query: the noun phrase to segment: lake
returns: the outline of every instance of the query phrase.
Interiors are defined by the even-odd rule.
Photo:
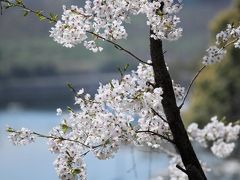
[[[47,134],[51,129],[59,123],[61,119],[57,116],[54,109],[48,111],[17,109],[5,110],[0,111],[0,176],[0,180],[57,180],[58,178],[53,167],[52,163],[54,160],[55,156],[48,151],[48,147],[45,139],[38,139],[35,143],[25,146],[16,147],[9,143],[5,130],[7,125],[8,125],[14,128],[18,128],[25,127],[43,134]],[[124,147],[117,153],[115,158],[109,160],[101,161],[90,155],[86,157],[89,180],[145,180],[156,177],[158,174],[167,173],[166,167],[168,163],[168,159],[164,154],[153,152],[147,152],[138,148]],[[217,170],[216,166],[217,164],[220,168],[223,163],[223,161],[213,157],[206,151],[203,151],[202,148],[197,147],[197,151],[201,159],[205,161]],[[226,172],[224,176],[217,178],[218,180],[223,179],[225,180],[235,178],[237,176],[226,176]],[[217,171],[208,175],[210,178],[213,174],[221,176],[221,171]],[[235,165],[234,167],[240,164]]]

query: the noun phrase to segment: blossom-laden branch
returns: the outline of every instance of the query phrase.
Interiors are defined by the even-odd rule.
[[[73,169],[81,169],[84,164],[83,154],[87,154],[89,150],[99,159],[106,159],[114,156],[122,143],[133,143],[143,145],[147,144],[151,147],[156,148],[160,147],[161,143],[167,141],[173,143],[172,139],[166,136],[170,136],[168,124],[161,119],[157,114],[152,111],[153,108],[159,115],[163,114],[161,104],[162,97],[161,96],[162,92],[161,88],[154,88],[146,84],[153,81],[153,71],[152,67],[144,64],[140,64],[136,71],[132,71],[131,74],[122,75],[121,81],[117,80],[112,80],[111,82],[104,85],[101,84],[97,91],[98,92],[94,97],[84,92],[84,89],[77,91],[73,88],[71,84],[68,85],[75,95],[75,104],[80,107],[80,112],[75,112],[69,108],[69,116],[58,126],[53,129],[49,136],[31,132],[29,135],[33,135],[48,138],[50,151],[58,155],[58,157],[55,162],[57,174],[61,177],[67,175],[71,177],[73,175],[72,171],[79,172]],[[134,127],[132,122],[137,114],[139,118],[138,122]],[[80,166],[75,167],[75,161],[81,161]],[[57,112],[58,116],[62,114],[62,110],[58,108]],[[20,134],[12,134],[12,137],[19,137]],[[65,163],[70,161],[70,169]],[[31,141],[19,141],[27,143]],[[143,133],[139,131],[149,131]],[[138,134],[135,130],[138,129]],[[67,170],[62,170],[67,168]],[[85,172],[86,170],[81,170]]]
[[[42,11],[38,10],[34,10],[26,6],[23,2],[23,0],[16,0],[15,2],[7,0],[1,0],[3,4],[4,2],[5,4],[5,9],[11,8],[14,7],[18,7],[23,9],[24,10],[24,14],[22,15],[26,16],[30,13],[32,13],[36,15],[39,19],[40,21],[49,20],[50,23],[56,23],[58,18],[58,15],[54,15],[53,13],[49,13],[49,16],[45,15]]]
[[[4,7],[7,8],[14,7],[18,7],[24,9],[24,16],[27,16],[30,12],[36,15],[40,20],[40,21],[49,20],[50,23],[58,23],[58,15],[54,15],[53,13],[49,13],[49,16],[45,15],[42,11],[38,10],[34,10],[28,7],[24,4],[22,0],[16,0],[16,3],[7,0],[3,0],[1,1],[8,4]],[[92,34],[95,39],[100,39],[107,42],[111,44],[117,49],[121,51],[123,51],[138,61],[145,64],[150,65],[152,64],[147,62],[138,57],[130,51],[112,40],[97,33],[92,31],[86,30],[86,33]],[[85,43],[85,46],[91,50],[93,51],[100,50],[100,52],[102,48],[96,48],[95,46],[95,42],[94,44],[92,40],[91,42]],[[70,11],[74,14],[76,14],[85,18],[91,17],[89,15],[85,15],[79,12],[78,12],[75,8]],[[65,26],[65,28],[70,28],[67,26]],[[95,47],[92,47],[93,46]]]
[[[141,62],[136,71],[132,71],[131,74],[123,75],[120,80],[113,80],[109,83],[100,85],[94,97],[89,94],[85,93],[83,89],[78,92],[69,86],[75,94],[75,105],[79,106],[79,111],[75,112],[70,109],[68,117],[64,119],[62,123],[51,131],[49,136],[42,135],[24,128],[19,131],[15,131],[9,128],[10,138],[16,144],[26,144],[34,141],[35,136],[37,136],[49,139],[49,147],[50,151],[58,155],[54,163],[57,173],[61,179],[65,180],[86,179],[86,166],[84,162],[84,156],[90,152],[100,159],[107,159],[113,157],[118,150],[121,144],[132,143],[142,145],[147,145],[153,148],[160,148],[162,143],[167,140],[176,146],[181,156],[176,156],[170,161],[169,172],[170,178],[182,177],[186,177],[186,174],[179,176],[179,171],[176,171],[176,165],[185,166],[186,171],[189,172],[189,167],[201,175],[197,179],[206,179],[200,163],[195,154],[182,121],[180,114],[180,110],[177,106],[176,99],[185,101],[191,87],[198,75],[193,79],[184,98],[183,95],[183,88],[173,84],[164,60],[162,48],[162,40],[176,40],[181,36],[182,28],[178,27],[180,20],[175,14],[181,10],[181,3],[174,3],[174,1],[160,0],[153,1],[117,0],[116,1],[96,0],[93,1],[87,0],[83,9],[73,5],[69,8],[63,7],[64,12],[60,21],[56,15],[50,14],[50,17],[46,16],[40,11],[32,10],[24,5],[22,0],[15,0],[16,3],[6,0],[1,0],[9,7],[18,7],[23,8],[25,17],[30,12],[35,14],[42,20],[47,20],[56,23],[50,32],[54,40],[66,47],[71,47],[83,43],[86,48],[95,52],[101,51],[103,49],[97,44],[99,39],[106,41],[114,45],[118,49],[124,51],[136,59]],[[152,61],[145,62],[138,58],[129,51],[116,43],[117,40],[125,39],[127,35],[124,24],[130,20],[130,15],[137,15],[139,14],[145,14],[147,18],[147,24],[151,29],[150,40]],[[223,157],[228,154],[233,150],[234,146],[225,143],[225,139],[217,133],[209,134],[192,125],[188,131],[193,139],[202,142],[206,140],[218,141],[211,147],[212,152]],[[219,35],[217,39],[223,43],[218,45],[224,48],[233,43],[237,48],[239,45],[239,28],[229,27],[226,32]],[[219,51],[219,48],[215,47],[208,50],[209,56],[204,57],[205,64],[220,59],[224,53]],[[233,141],[237,133],[228,135],[225,132],[224,137],[228,137]],[[218,152],[223,148],[227,148],[227,153]],[[136,119],[137,115],[138,121],[134,127],[132,122]],[[63,112],[58,108],[57,112],[59,115]],[[188,174],[190,180],[195,179]],[[231,125],[227,128],[232,130]]]
[[[200,145],[204,147],[208,147],[210,144],[210,148],[213,154],[217,156],[217,157],[224,158],[230,155],[234,149],[235,147],[235,141],[237,141],[239,137],[240,133],[240,125],[230,123],[226,125],[222,122],[218,120],[217,116],[215,116],[211,118],[211,122],[206,125],[203,129],[199,129],[197,124],[193,123],[189,125],[187,130],[192,140],[196,141],[201,144]]]
[[[50,139],[54,140],[65,141],[76,143],[77,143],[87,148],[89,148],[93,149],[97,148],[101,146],[103,146],[103,144],[101,144],[96,146],[90,147],[89,145],[83,144],[85,143],[78,141],[80,140],[72,139],[65,138],[61,136],[46,135],[31,131],[31,130],[24,128],[22,128],[19,130],[18,131],[10,127],[6,129],[9,134],[9,138],[12,142],[13,144],[18,145],[25,145],[31,143],[35,141],[36,136],[38,137]]]
[[[236,27],[230,24],[228,24],[227,29],[224,31],[222,31],[216,35],[216,45],[209,48],[207,50],[208,55],[204,56],[203,58],[203,62],[204,66],[198,71],[191,81],[186,93],[180,106],[179,105],[180,110],[184,104],[187,97],[192,86],[194,82],[200,74],[206,67],[207,65],[212,64],[219,62],[221,62],[227,52],[225,49],[229,46],[234,45],[235,48],[240,48],[240,26]]]
[[[186,93],[180,106],[179,105],[180,110],[184,104],[187,97],[192,86],[194,82],[200,74],[206,67],[207,65],[212,64],[219,62],[221,62],[227,52],[225,49],[230,46],[233,45],[234,45],[235,48],[240,48],[240,26],[236,27],[230,24],[228,24],[227,29],[223,31],[222,31],[216,35],[216,45],[212,46],[209,48],[207,50],[208,55],[204,56],[203,58],[203,62],[204,66],[198,71],[191,81]]]
[[[226,30],[222,31],[216,35],[216,40],[215,45],[211,46],[207,49],[207,55],[203,57],[203,64],[206,65],[214,64],[222,61],[226,53],[227,53],[226,48],[231,45],[234,45],[235,48],[240,48],[240,26],[235,27],[233,24],[228,24]]]

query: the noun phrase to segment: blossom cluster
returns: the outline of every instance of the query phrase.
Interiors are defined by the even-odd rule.
[[[7,129],[8,133],[8,137],[11,142],[15,145],[25,145],[31,143],[35,141],[35,137],[33,133],[33,132],[28,129],[24,128],[22,128],[18,131],[15,130],[11,128],[9,128]]]
[[[156,39],[177,40],[182,34],[182,28],[177,26],[181,19],[175,15],[177,13],[182,9],[181,1],[175,4],[173,0],[158,0],[151,2],[144,0],[124,0],[120,1],[116,0],[86,0],[83,8],[71,5],[70,9],[63,5],[63,14],[61,20],[57,21],[57,22],[50,32],[50,36],[54,38],[55,41],[66,47],[72,47],[83,42],[84,46],[88,49],[94,52],[102,51],[102,47],[97,44],[99,39],[103,40],[105,39],[113,41],[127,38],[127,33],[124,24],[130,22],[131,15],[145,14],[147,18],[147,25],[151,26],[153,32],[152,37]]]
[[[69,114],[57,127],[53,128],[48,136],[35,135],[49,138],[49,150],[58,155],[54,163],[57,172],[60,178],[64,180],[73,179],[86,179],[86,172],[84,156],[90,152],[94,154],[99,159],[105,159],[112,158],[118,150],[121,144],[133,143],[139,145],[147,145],[156,148],[161,147],[163,142],[166,142],[167,138],[171,139],[172,137],[163,109],[161,102],[163,93],[162,88],[156,88],[154,85],[154,76],[152,66],[144,64],[139,64],[136,71],[133,71],[129,74],[123,75],[120,80],[115,79],[104,85],[100,83],[97,93],[93,97],[89,94],[85,93],[84,89],[80,89],[75,96],[75,104],[80,110],[75,112],[69,107]],[[23,128],[21,131],[9,131],[11,139],[14,144],[26,144],[34,141],[33,132]],[[182,99],[185,90],[178,84],[173,83],[176,99]],[[58,107],[57,115],[62,115],[62,110]],[[166,137],[156,136],[159,134]]]
[[[160,137],[147,133],[147,131],[162,134],[170,138],[172,137],[167,123],[161,119],[165,117],[161,103],[162,98],[161,96],[163,92],[161,88],[155,88],[150,84],[154,82],[152,65],[139,64],[137,70],[125,75],[119,80],[113,80],[105,85],[100,84],[97,92],[94,97],[84,92],[84,88],[78,91],[75,98],[75,104],[80,107],[80,111],[76,112],[71,111],[68,117],[58,126],[54,128],[50,134],[49,149],[54,153],[58,154],[58,158],[55,162],[55,166],[60,178],[69,177],[75,177],[80,175],[75,172],[74,176],[70,173],[76,169],[82,169],[76,172],[82,172],[81,178],[84,179],[85,175],[83,172],[85,170],[84,155],[91,151],[98,159],[107,159],[113,157],[118,150],[121,144],[132,143],[140,145],[146,144],[157,149],[164,140]],[[182,97],[178,95],[185,92],[178,84],[175,90],[176,98]],[[139,119],[137,125],[135,119]]]
[[[190,124],[187,130],[189,134],[192,139],[198,142],[203,146],[206,147],[211,146],[210,148],[214,155],[218,157],[223,158],[229,156],[230,154],[234,149],[235,145],[235,143],[233,142],[237,140],[240,133],[240,126],[238,125],[234,125],[231,123],[227,124],[229,125],[224,125],[224,123],[218,120],[216,115],[215,116],[211,118],[211,122],[206,125],[203,129],[199,129],[197,124],[195,123]]]
[[[215,45],[212,46],[207,49],[207,55],[203,57],[203,64],[207,65],[216,63],[221,62],[227,52],[225,48],[233,43],[235,48],[240,48],[240,26],[236,27],[230,24],[228,24],[226,30],[222,31],[216,35],[216,41]]]

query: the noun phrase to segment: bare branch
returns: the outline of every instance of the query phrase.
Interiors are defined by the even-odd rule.
[[[58,139],[64,141],[68,141],[78,143],[88,148],[89,148],[91,147],[77,140],[69,139],[61,137],[46,135],[41,134],[34,132],[31,134],[37,135],[39,137],[51,139]]]
[[[168,121],[164,118],[157,112],[152,108],[151,109],[153,112],[155,114],[159,117],[165,122],[168,123]]]
[[[165,136],[152,131],[148,130],[144,131],[138,131],[135,133],[146,133],[154,135],[159,137],[163,139],[168,141],[169,142],[173,144],[175,144],[174,140],[170,139],[170,138]]]
[[[186,171],[184,168],[183,168],[178,164],[177,163],[176,167],[187,175],[188,175],[187,169]]]
[[[187,97],[192,86],[194,82],[202,71],[206,68],[206,65],[204,65],[196,74],[192,80],[189,86],[186,94],[180,106],[179,107],[180,110],[184,104]],[[237,39],[234,39],[231,41],[225,44],[222,48],[223,49],[224,49],[231,45],[239,40],[239,38],[235,38]]]
[[[117,49],[125,52],[140,62],[148,65],[152,65],[153,64],[144,61],[135,55],[131,52],[115,42],[105,38],[93,32],[89,31],[86,31],[89,33],[97,37],[98,38],[99,38],[112,44]]]
[[[93,149],[95,149],[102,146],[104,144],[102,144],[95,146],[91,147],[88,145],[84,144],[84,143],[77,140],[64,138],[62,137],[53,136],[40,134],[35,132],[32,132],[32,134],[39,136],[37,137],[52,139],[58,139],[62,141],[68,141],[78,143],[85,147]]]
[[[187,97],[194,82],[200,74],[206,67],[206,65],[204,65],[195,75],[193,79],[191,81],[188,88],[186,93],[180,106],[179,107],[180,110],[183,106]]]

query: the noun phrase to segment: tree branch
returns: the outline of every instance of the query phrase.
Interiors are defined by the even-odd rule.
[[[90,146],[83,143],[77,140],[69,139],[61,137],[46,135],[41,134],[34,132],[31,133],[39,137],[43,138],[54,139],[58,139],[62,141],[68,141],[78,143],[85,147],[94,149],[99,147],[103,145],[103,144],[91,147]]]
[[[200,74],[206,67],[206,65],[204,65],[195,75],[193,79],[191,81],[189,85],[186,93],[180,106],[179,107],[180,110],[183,106],[187,97],[194,82]]]
[[[176,167],[187,175],[188,175],[187,171],[178,164],[177,163]]]
[[[201,177],[194,179],[188,175],[189,180],[205,180],[207,179],[192,146],[185,128],[180,114],[180,110],[177,105],[175,96],[173,88],[172,80],[167,68],[166,65],[163,52],[162,41],[160,40],[156,40],[150,37],[150,50],[154,73],[154,78],[156,87],[161,87],[163,91],[162,99],[162,103],[163,109],[171,131],[173,136],[174,141],[177,149],[182,159],[182,161],[186,169],[190,165],[195,167],[197,171],[201,174]],[[150,30],[150,35],[154,33]]]
[[[90,34],[91,34],[96,37],[104,41],[106,41],[111,44],[117,49],[121,51],[123,51],[138,61],[144,64],[151,65],[153,64],[144,61],[135,55],[130,51],[123,47],[117,43],[102,36],[94,32],[90,31],[85,31]],[[30,12],[34,14],[36,14],[40,12],[42,11],[40,11],[34,10],[28,7],[23,4],[14,3],[7,0],[1,0],[0,2],[4,2],[10,4],[14,6],[19,7]],[[52,22],[56,23],[57,21],[57,20],[47,16],[48,15],[46,15],[42,13],[41,14],[42,18],[43,17],[51,22]],[[81,13],[80,15],[82,15]],[[84,14],[83,16],[85,16]]]
[[[112,44],[112,46],[113,44],[115,48],[121,51],[123,51],[131,56],[140,62],[148,65],[152,65],[153,64],[144,61],[135,55],[131,52],[115,42],[105,38],[93,32],[89,31],[86,31],[89,33],[97,37],[98,38],[99,38]]]
[[[149,130],[144,131],[140,130],[142,131],[138,131],[135,133],[146,133],[154,135],[159,137],[163,139],[168,141],[169,142],[173,144],[175,144],[174,140],[171,139],[163,135],[157,133]]]
[[[155,114],[159,117],[165,122],[167,123],[169,122],[165,119],[157,112],[152,108],[151,109],[153,112]]]

